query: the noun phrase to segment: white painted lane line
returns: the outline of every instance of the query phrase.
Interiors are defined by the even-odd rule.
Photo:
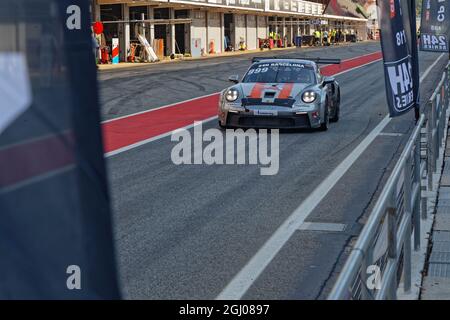
[[[432,65],[430,65],[422,75],[420,78],[420,82],[424,82],[422,81],[426,78],[433,68],[438,62],[445,54],[443,53],[441,54],[440,54],[438,58],[434,61]]]
[[[361,142],[319,185],[282,224],[272,235],[250,260],[235,276],[230,282],[216,298],[218,300],[234,300],[241,299],[247,291],[295,232],[305,221],[305,220],[325,197],[368,147],[382,131],[391,120],[388,114],[383,119]],[[421,83],[441,58],[445,54],[441,54],[433,64],[425,71],[420,79]]]
[[[53,177],[61,175],[61,174],[69,172],[75,169],[77,167],[73,164],[71,164],[64,167],[51,171],[41,174],[20,182],[4,187],[0,187],[0,195],[5,195],[8,193],[12,192],[30,185],[35,184],[41,181],[47,180]]]

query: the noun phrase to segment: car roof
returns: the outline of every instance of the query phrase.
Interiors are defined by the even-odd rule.
[[[293,58],[286,59],[274,58],[271,58],[267,59],[262,59],[254,62],[253,64],[266,63],[276,63],[285,62],[283,63],[290,62],[299,63],[307,65],[314,67],[317,64],[314,62],[309,60],[301,59],[291,59]]]

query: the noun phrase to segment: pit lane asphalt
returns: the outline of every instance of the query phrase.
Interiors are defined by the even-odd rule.
[[[343,59],[359,56],[380,50],[378,43],[359,43],[335,47],[297,49],[278,51],[266,51],[258,53],[240,55],[229,57],[218,57],[202,60],[184,61],[148,66],[102,71],[99,74],[100,93],[102,109],[102,120],[107,120],[134,113],[158,107],[217,92],[231,85],[227,80],[229,75],[236,74],[243,75],[250,65],[251,58],[255,56],[296,56],[323,57],[336,58],[335,53]]]
[[[107,159],[114,211],[115,234],[123,293],[126,298],[159,299],[214,299],[260,248],[271,235],[317,186],[387,114],[382,63],[378,62],[336,77],[341,84],[342,102],[342,118],[326,132],[308,132],[282,133],[280,137],[280,170],[277,176],[261,176],[259,166],[237,165],[209,166],[205,165],[175,166],[170,159],[171,150],[176,143],[164,138]],[[403,147],[414,124],[412,113],[389,122],[383,132],[404,134],[400,136],[379,136],[369,147],[305,221],[342,223],[347,226],[344,232],[297,231],[248,290],[244,297],[250,299],[305,299],[326,298],[348,253],[349,244],[360,231],[366,218]],[[227,86],[226,80],[229,74],[242,74],[249,66],[249,56],[212,59],[194,63],[190,62],[154,66],[149,68],[100,73],[104,120],[152,107],[157,107],[217,91]],[[347,47],[327,48],[310,56],[349,58],[380,50],[376,43],[366,43]],[[421,92],[422,100],[428,98],[441,75],[446,59],[442,58],[422,84]],[[440,55],[432,53],[420,53],[421,71],[425,70]],[[203,125],[204,129],[216,127],[216,120]],[[276,55],[292,55],[286,51]]]

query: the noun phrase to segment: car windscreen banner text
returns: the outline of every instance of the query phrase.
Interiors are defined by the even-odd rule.
[[[423,0],[422,5],[421,30],[420,35],[420,51],[449,52],[449,22],[450,0]]]
[[[381,30],[381,43],[383,56],[385,79],[386,93],[389,111],[391,117],[402,115],[415,107],[417,99],[417,91],[418,85],[414,71],[414,62],[412,56],[411,34],[410,13],[407,0],[390,0],[386,1],[377,1],[379,8],[379,15]]]

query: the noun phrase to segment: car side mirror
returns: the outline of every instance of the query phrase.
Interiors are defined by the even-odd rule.
[[[334,77],[330,77],[326,76],[324,77],[322,82],[323,86],[334,83],[335,82],[335,78]]]
[[[239,75],[231,75],[230,77],[229,75],[228,81],[238,84],[236,83],[239,83]]]

